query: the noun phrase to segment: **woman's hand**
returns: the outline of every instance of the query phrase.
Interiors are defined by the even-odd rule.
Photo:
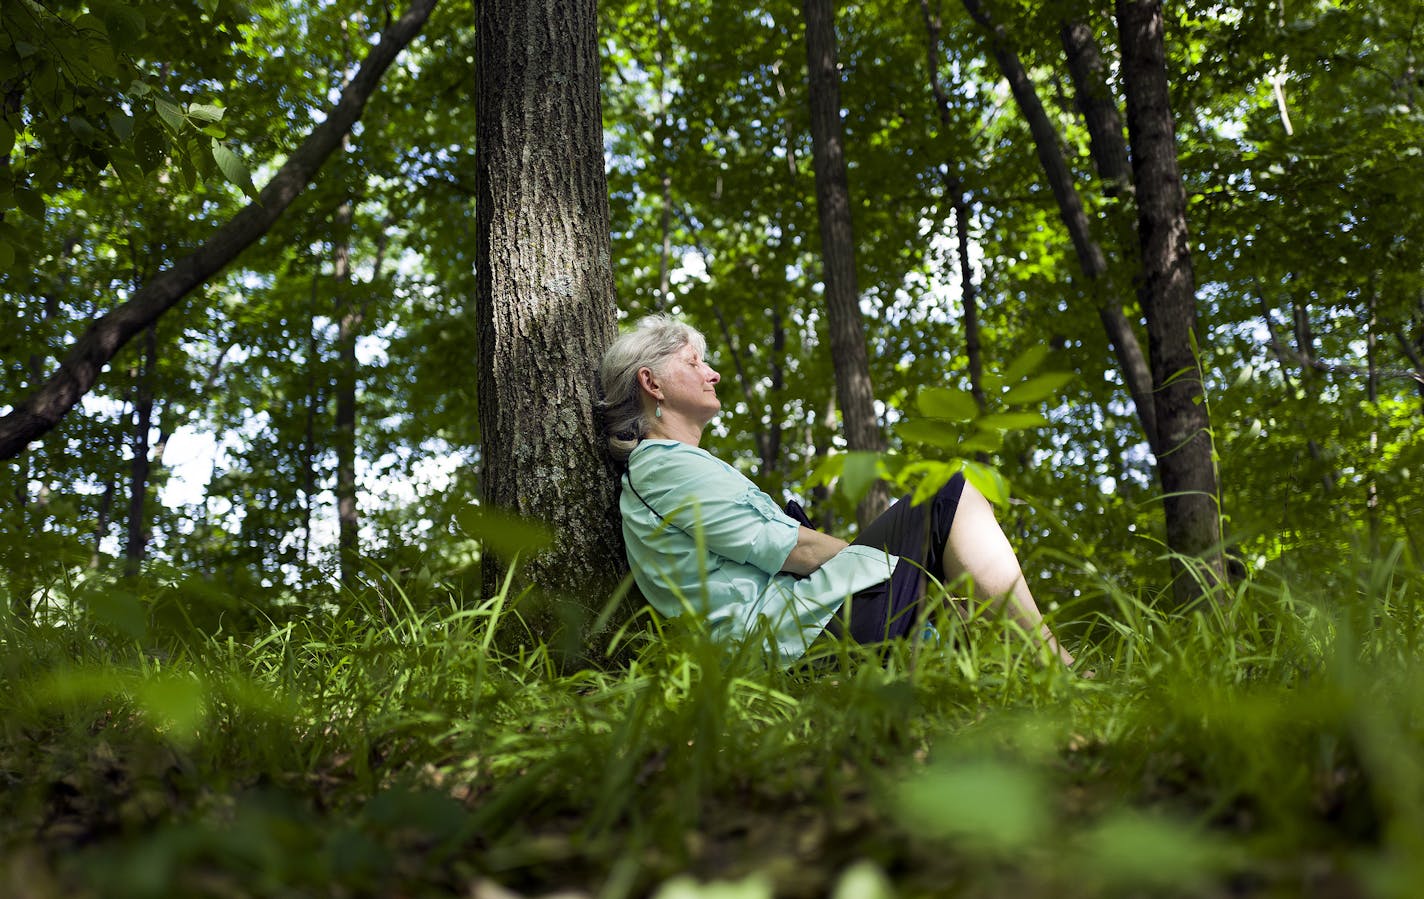
[[[809,528],[800,526],[797,545],[792,550],[782,568],[783,571],[802,576],[809,575],[850,544],[837,538]]]

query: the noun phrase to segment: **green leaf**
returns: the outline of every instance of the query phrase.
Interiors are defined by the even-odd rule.
[[[143,680],[135,691],[135,697],[154,727],[168,732],[177,739],[190,740],[196,737],[196,730],[205,717],[206,690],[199,681],[188,677],[161,677]]]
[[[84,142],[91,142],[99,136],[93,124],[83,115],[70,115],[67,120],[68,127],[75,136]]]
[[[878,468],[879,454],[875,452],[854,451],[844,454],[844,463],[838,484],[840,491],[854,503],[858,503],[865,495],[878,478]]]
[[[189,105],[187,112],[188,116],[199,121],[213,123],[221,121],[224,115],[224,109],[215,105],[194,103]]]
[[[1052,396],[1075,377],[1072,372],[1050,372],[1030,378],[1010,389],[1003,397],[1003,401],[1008,404],[1027,404],[1036,403]]]
[[[103,40],[108,40],[107,24],[97,16],[85,13],[74,19],[72,25],[75,30]]]
[[[1084,864],[1096,877],[1115,887],[1150,892],[1151,888],[1192,890],[1211,882],[1214,874],[1228,865],[1232,855],[1226,844],[1188,823],[1135,812],[1120,811],[1112,814],[1081,838],[1086,850]]]
[[[526,554],[539,551],[553,544],[555,534],[547,525],[504,510],[488,506],[469,506],[457,513],[454,518],[465,534],[484,543],[486,548],[507,561],[522,553]]]
[[[89,47],[89,60],[91,64],[98,73],[112,79],[118,79],[120,73],[112,47],[107,41],[93,41]]]
[[[981,430],[961,442],[958,448],[962,452],[968,454],[977,452],[992,453],[1002,448],[1004,440],[1003,432],[995,430]]]
[[[163,98],[155,98],[155,108],[161,119],[172,129],[179,132],[183,130],[186,121],[179,106]]]
[[[247,196],[255,198],[257,193],[252,181],[250,172],[237,155],[225,145],[214,139],[212,143],[212,151],[214,159],[226,179],[240,187]]]
[[[197,182],[197,173],[192,157],[184,153],[179,153],[174,158],[177,168],[178,180],[185,190],[191,191],[195,189]]]
[[[926,417],[961,422],[972,421],[979,413],[978,405],[970,393],[952,388],[935,387],[921,390],[917,399],[919,411]]]
[[[45,218],[46,207],[43,199],[37,192],[19,187],[15,192],[15,202],[18,209],[24,214],[38,221],[43,222]]]
[[[927,501],[935,495],[952,477],[962,469],[964,464],[962,460],[955,459],[947,462],[939,462],[929,463],[922,469],[925,473],[915,488],[912,498],[912,504],[917,505]]]
[[[1012,383],[1022,380],[1034,371],[1047,357],[1050,352],[1049,347],[1043,344],[1035,344],[1016,357],[1009,365],[1003,376],[1006,383]]]
[[[992,503],[1001,504],[1009,500],[1009,483],[997,469],[974,461],[965,461],[963,470],[966,480],[971,484]]]
[[[822,458],[805,482],[807,488],[829,485],[836,478],[840,476],[845,460],[844,454],[831,454]]]
[[[108,112],[107,119],[110,130],[120,143],[127,143],[132,136],[134,128],[134,118],[118,110]]]
[[[979,427],[988,430],[997,430],[1001,431],[1034,429],[1049,424],[1048,419],[1039,412],[1012,412],[987,415],[975,422]]]
[[[958,443],[959,431],[942,422],[923,419],[909,419],[896,425],[895,430],[903,440],[945,448],[954,448]]]
[[[110,39],[116,47],[123,48],[144,35],[147,30],[146,20],[141,12],[128,2],[115,2],[99,10],[99,15],[104,19]]]
[[[15,255],[13,247],[8,242],[0,241],[0,271],[6,270],[14,263]]]
[[[141,640],[147,633],[147,609],[141,600],[132,593],[116,588],[98,589],[85,595],[85,607],[89,615],[100,625],[128,639]]]
[[[0,158],[4,158],[9,156],[14,147],[17,136],[15,130],[2,120],[0,120]]]
[[[992,852],[1011,852],[1040,842],[1052,817],[1044,784],[1035,771],[995,760],[986,759],[949,765],[941,764],[902,784],[896,792],[897,805],[906,822],[917,831],[964,845],[967,849]]]

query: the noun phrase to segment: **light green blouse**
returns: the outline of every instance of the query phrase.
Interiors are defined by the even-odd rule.
[[[764,618],[777,650],[786,662],[800,657],[851,593],[888,579],[898,559],[882,550],[859,546],[848,546],[806,578],[780,571],[798,540],[800,526],[740,472],[701,449],[678,441],[647,439],[634,448],[622,486],[620,508],[629,562],[638,586],[655,609],[669,618],[688,611],[705,616],[714,637],[731,642],[743,638]]]

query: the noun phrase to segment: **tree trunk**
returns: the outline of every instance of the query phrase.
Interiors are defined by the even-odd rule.
[[[354,205],[348,198],[338,206],[333,221],[333,261],[338,325],[334,436],[336,456],[336,496],[338,512],[338,551],[340,584],[344,590],[353,591],[358,587],[359,561],[359,520],[357,506],[356,462],[357,452],[356,434],[358,365],[356,355],[356,343],[362,323],[362,311],[352,292],[350,261],[350,240]]]
[[[114,499],[117,491],[117,475],[109,478],[100,499],[97,511],[94,539],[94,549],[91,555],[89,566],[90,570],[99,570],[102,562],[102,544],[108,532]]]
[[[1369,473],[1366,488],[1366,503],[1368,530],[1371,555],[1377,558],[1380,546],[1380,533],[1378,480],[1375,473],[1379,465],[1378,354],[1377,323],[1377,289],[1372,282],[1367,300],[1365,325],[1366,335],[1366,357],[1367,363],[1366,396],[1370,409],[1369,413],[1372,423],[1369,438],[1369,461],[1366,468]]]
[[[1009,40],[1005,28],[995,22],[979,0],[962,0],[971,17],[987,32],[998,67],[1008,82],[1016,102],[1029,127],[1039,159],[1092,295],[1150,448],[1158,455],[1161,450],[1152,391],[1151,371],[1135,331],[1123,312],[1117,288],[1108,277],[1106,258],[1097,240],[1092,236],[1090,223],[1061,148],[1059,137],[1038,96],[1036,88]]]
[[[554,547],[527,561],[511,595],[528,583],[551,602],[525,614],[539,636],[547,638],[562,624],[569,653],[593,651],[580,633],[603,606],[626,568],[611,461],[593,415],[596,365],[616,334],[607,188],[604,167],[595,0],[485,0],[477,6],[477,174],[476,299],[483,503],[546,522],[557,532]],[[484,555],[483,581],[490,594],[501,584],[505,561]]]
[[[1291,376],[1289,367],[1290,363],[1286,351],[1276,336],[1271,311],[1263,290],[1257,285],[1259,303],[1271,350],[1280,367],[1283,380],[1287,389],[1293,396],[1297,394],[1297,386]],[[1322,485],[1327,498],[1334,490],[1334,478],[1320,444],[1313,438],[1307,438],[1307,448],[1312,458],[1322,471]],[[1302,366],[1302,380],[1306,381],[1311,373],[1309,366]]]
[[[317,383],[318,354],[319,350],[313,301],[313,306],[309,311],[307,322],[307,403],[300,463],[301,467],[303,506],[303,531],[301,557],[302,570],[301,579],[303,595],[307,596],[310,579],[311,551],[314,502],[316,491],[316,421],[320,399]],[[318,278],[313,276],[313,293],[316,293]]]
[[[656,20],[657,36],[655,54],[658,83],[657,139],[655,152],[661,160],[663,171],[661,178],[661,207],[660,214],[661,244],[659,270],[658,311],[666,310],[670,305],[670,276],[672,245],[672,194],[671,161],[666,152],[665,142],[672,133],[673,125],[668,107],[665,45],[667,40],[667,29],[662,0],[658,0],[656,8]]]
[[[194,289],[228,265],[244,249],[265,234],[304,189],[358,118],[388,65],[421,30],[437,0],[413,0],[408,11],[384,30],[378,43],[371,48],[351,82],[342,91],[340,100],[276,173],[254,201],[217,229],[206,243],[144,284],[126,301],[98,319],[74,345],[54,375],[0,419],[0,459],[12,458],[54,427],[85,394],[119,349]]]
[[[1091,28],[1082,21],[1068,21],[1063,24],[1060,36],[1074,88],[1075,105],[1086,124],[1090,140],[1090,151],[1096,171],[1103,182],[1104,194],[1113,198],[1132,191],[1130,163],[1123,128],[1116,101],[1108,85],[1105,65]]]
[[[948,159],[940,175],[945,197],[954,213],[957,244],[956,256],[960,281],[965,333],[965,348],[971,394],[982,413],[988,407],[982,384],[982,364],[976,288],[974,282],[969,249],[969,201],[962,180],[952,169],[953,161]],[[932,12],[928,0],[920,0],[920,7],[926,28],[928,75],[941,125],[947,132],[952,123],[949,100],[939,76],[940,39],[941,23],[937,8]]]
[[[822,249],[823,278],[837,395],[849,451],[884,452],[885,444],[875,412],[864,325],[859,303],[852,218],[840,115],[839,78],[832,0],[804,0],[813,158]],[[889,505],[889,487],[879,480],[857,507],[857,520],[863,528]]]
[[[767,394],[768,421],[765,430],[765,439],[761,444],[761,462],[760,473],[765,479],[777,473],[783,436],[781,413],[781,398],[785,386],[783,365],[786,343],[785,312],[780,298],[773,300],[771,311],[773,327],[772,340],[768,361],[770,372],[770,384]]]
[[[125,576],[134,576],[139,572],[146,550],[148,531],[145,509],[150,469],[149,445],[154,397],[153,384],[157,367],[156,322],[149,326],[145,335],[143,359],[139,367],[134,406],[134,430],[131,443],[132,453],[130,481],[128,523],[124,559]]]
[[[1178,168],[1164,47],[1162,10],[1159,0],[1118,0],[1117,9],[1144,282],[1144,293],[1159,440],[1158,471],[1164,493],[1167,545],[1174,554],[1174,592],[1179,603],[1191,602],[1224,580],[1218,485],[1206,402],[1198,362],[1193,348],[1196,323],[1195,290],[1186,217],[1186,198]],[[1199,563],[1201,568],[1188,573],[1183,565]]]
[[[1420,395],[1421,399],[1424,399],[1424,360],[1419,349],[1415,347],[1408,337],[1403,328],[1399,328],[1395,332],[1396,339],[1402,351],[1416,375],[1414,379],[1416,388]]]

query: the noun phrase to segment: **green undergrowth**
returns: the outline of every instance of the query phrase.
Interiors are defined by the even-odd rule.
[[[1081,656],[1074,672],[1040,662],[1018,633],[985,611],[938,621],[940,638],[869,651],[828,642],[788,669],[749,649],[730,655],[685,623],[640,618],[623,629],[617,664],[563,673],[543,649],[501,653],[491,637],[508,602],[413,604],[397,585],[374,587],[345,615],[298,618],[239,634],[63,614],[2,630],[0,894],[35,896],[501,895],[542,895],[561,890],[597,897],[1263,895],[1415,895],[1424,884],[1424,713],[1419,640],[1424,611],[1422,575],[1391,556],[1311,579],[1260,571],[1217,604],[1169,614],[1155,605],[1163,598],[1082,577],[1080,604],[1057,610],[1054,622]]]

